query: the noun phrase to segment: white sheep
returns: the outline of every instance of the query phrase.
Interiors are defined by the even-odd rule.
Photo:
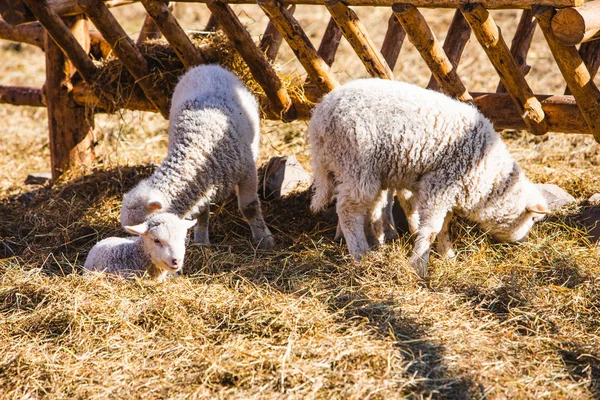
[[[142,224],[124,227],[128,232],[138,236],[127,238],[111,237],[98,242],[90,251],[83,266],[85,271],[103,271],[129,277],[135,275],[140,276],[146,273],[153,279],[161,281],[170,273],[174,273],[180,270],[183,266],[185,251],[185,243],[188,229],[195,225],[196,221],[183,220],[171,213],[162,213],[153,216]]]
[[[194,67],[182,76],[174,91],[170,113],[170,132],[167,156],[152,176],[142,181],[124,196],[121,217],[122,226],[139,224],[155,213],[170,212],[182,217],[194,216],[198,219],[193,241],[209,244],[208,223],[210,202],[223,201],[236,190],[240,210],[250,226],[253,240],[262,248],[272,248],[275,244],[273,238],[263,219],[260,202],[257,193],[257,178],[256,163],[259,141],[259,113],[256,99],[234,74],[216,65]]]
[[[524,240],[535,221],[548,212],[546,200],[515,162],[490,122],[474,107],[436,92],[405,83],[376,79],[364,79],[348,83],[327,94],[315,109],[309,125],[309,134],[315,185],[311,208],[315,212],[326,206],[334,195],[337,199],[337,213],[350,253],[357,258],[369,248],[369,235],[373,235],[385,203],[385,190],[396,190],[415,238],[411,264],[420,276],[425,277],[431,245],[437,236],[437,251],[443,255],[452,255],[448,226],[453,212],[477,223],[500,241],[512,242]]]

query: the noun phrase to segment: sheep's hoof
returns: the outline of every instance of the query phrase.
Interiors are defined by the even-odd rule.
[[[384,237],[385,241],[391,241],[395,240],[399,238],[399,236],[396,230],[391,228],[389,229],[385,229],[384,232]]]
[[[427,261],[424,260],[420,257],[415,257],[411,260],[410,265],[421,279],[426,279],[428,276],[428,268]]]
[[[454,250],[451,248],[441,255],[441,257],[448,260],[452,260],[456,258],[456,254]]]
[[[258,241],[258,248],[262,250],[268,250],[273,249],[275,245],[275,241],[272,235],[267,235],[269,236],[264,237]]]
[[[194,236],[193,240],[194,244],[207,245],[211,244],[210,243],[208,233],[203,231],[201,232],[194,231]]]

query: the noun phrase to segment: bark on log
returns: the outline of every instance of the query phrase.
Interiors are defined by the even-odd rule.
[[[471,36],[471,28],[460,11],[461,10],[456,10],[442,48],[453,66],[456,70],[465,47],[469,41]],[[428,89],[439,91],[440,87],[433,74],[427,86]]]
[[[445,93],[462,101],[471,101],[472,98],[456,72],[456,68],[451,63],[446,54],[430,29],[421,13],[414,6],[403,4],[396,4],[391,8],[406,32],[409,39],[417,49]]]
[[[383,57],[370,38],[364,26],[354,11],[348,7],[340,0],[327,0],[326,6],[332,17],[341,29],[344,36],[360,59],[371,76],[384,79],[393,79],[393,73]]]
[[[75,71],[72,65],[66,58],[60,47],[53,40],[47,33],[46,38],[46,82],[44,88],[46,102],[48,106],[49,143],[51,158],[51,168],[53,180],[57,178],[69,169],[88,164],[94,160],[93,136],[94,121],[92,113],[81,107],[76,106],[70,95],[72,89],[71,78]],[[87,21],[81,16],[71,18],[65,21],[70,27],[71,35],[89,50],[89,45]]]
[[[535,134],[543,134],[548,131],[547,122],[544,116],[544,112],[538,100],[537,100],[511,55],[509,50],[497,26],[488,11],[479,4],[474,4],[460,8],[477,38],[497,72],[503,84],[511,96],[530,131]]]
[[[9,104],[23,106],[42,107],[46,106],[44,97],[41,89],[29,87],[5,86],[0,86],[0,103],[5,104]]]
[[[167,4],[160,0],[141,0],[148,14],[153,20],[173,49],[179,58],[186,67],[190,67],[202,64],[204,62],[203,58],[173,15]]]
[[[529,72],[531,68],[527,63],[527,55],[530,48],[537,23],[531,10],[523,10],[515,35],[512,42],[510,51],[520,71],[521,71],[525,77]],[[506,93],[506,89],[500,81],[495,92],[502,93]]]
[[[335,55],[339,46],[341,39],[343,35],[341,30],[333,18],[330,18],[327,26],[319,46],[317,53],[330,68],[335,59]]]
[[[539,25],[545,37],[549,47],[562,74],[577,103],[583,117],[587,123],[596,140],[600,143],[600,91],[596,86],[593,81],[575,46],[567,46],[560,42],[553,32],[551,25],[551,20],[556,10],[549,8],[542,8],[537,11],[536,16]]]
[[[43,26],[56,44],[59,45],[68,57],[84,80],[90,83],[94,82],[98,73],[98,69],[89,56],[89,31],[87,31],[87,24],[85,24],[86,34],[77,41],[72,32],[63,21],[49,6],[46,0],[25,0],[26,4]],[[85,43],[80,41],[85,39]]]
[[[37,22],[15,26],[8,23],[1,19],[0,20],[0,39],[10,40],[11,41],[33,45],[38,47],[44,50],[44,28]]]
[[[562,42],[567,45],[574,45],[592,40],[599,39],[596,35],[600,33],[600,1],[591,1],[579,7],[575,8],[568,8],[558,11],[552,20],[551,24],[554,35]]]
[[[592,42],[587,42],[580,45],[578,52],[580,56],[588,70],[591,78],[593,80],[597,73],[600,66],[600,41],[590,41]],[[572,93],[567,85],[564,94],[569,95]]]
[[[168,96],[150,79],[148,66],[146,60],[139,50],[101,0],[79,0],[78,4],[90,18],[96,27],[111,46],[115,54],[135,79],[140,87],[151,102],[155,104],[165,118],[168,119],[169,113],[169,105]]]
[[[147,14],[145,17],[137,39],[136,40],[136,45],[139,46],[143,43],[148,40],[158,39],[162,36],[160,30],[150,15]]]
[[[215,32],[218,30],[219,26],[218,22],[217,21],[214,17],[215,16],[211,15],[204,30],[210,32]]]
[[[406,34],[402,26],[394,14],[392,14],[388,20],[388,27],[381,49],[381,53],[391,70],[393,71],[399,56]]]
[[[35,21],[36,17],[24,0],[0,0],[0,13],[6,22],[15,25],[23,23]],[[77,4],[77,0],[47,0],[49,6],[57,15],[62,16],[78,15],[82,13],[82,11]],[[108,7],[114,7],[133,3],[139,0],[103,0]]]
[[[537,0],[533,1],[523,0],[478,0],[477,3],[482,5],[487,9],[529,9],[536,5],[542,5],[551,6],[556,8],[573,7],[577,7],[584,4],[584,0]],[[402,3],[424,8],[446,8],[455,9],[467,4],[473,4],[475,0],[401,0]],[[398,0],[348,0],[344,2],[349,6],[384,6],[389,7],[398,2]],[[283,0],[282,3],[286,5],[298,4],[324,5],[326,0]],[[253,0],[228,0],[228,4],[254,4]],[[201,3],[206,2],[206,0],[180,0],[179,2]]]
[[[339,85],[336,79],[330,71],[328,66],[319,55],[303,30],[298,23],[288,11],[280,4],[274,0],[257,0],[258,5],[260,6],[283,36],[308,74],[312,82],[314,82],[323,95]]]
[[[278,31],[270,20],[262,36],[259,47],[266,56],[269,61],[274,61],[276,58],[280,47],[283,40],[283,37],[279,31]],[[296,5],[292,5],[288,7],[288,11],[293,15],[296,9]]]
[[[262,52],[254,42],[248,32],[228,5],[217,0],[210,0],[207,4],[212,14],[216,19],[220,26],[236,49],[245,61],[254,77],[264,90],[271,103],[271,111],[281,119],[295,119],[295,110],[290,97],[273,67]]]

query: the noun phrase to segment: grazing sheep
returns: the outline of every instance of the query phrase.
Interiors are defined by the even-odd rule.
[[[256,163],[259,141],[259,114],[256,100],[238,78],[230,72],[216,65],[194,67],[183,75],[176,87],[172,98],[168,155],[152,176],[142,181],[125,195],[121,212],[121,226],[139,224],[155,213],[170,212],[182,217],[195,216],[198,221],[194,235],[194,242],[209,244],[208,226],[210,201],[224,201],[235,189],[240,210],[250,226],[253,240],[262,248],[272,248],[275,244],[273,238],[263,219],[260,203],[257,193],[257,178]]]
[[[514,242],[523,240],[539,215],[548,213],[546,200],[515,162],[490,122],[475,107],[452,99],[442,94],[405,83],[376,79],[365,79],[351,82],[330,92],[315,109],[309,125],[309,134],[315,183],[311,206],[315,212],[327,205],[334,195],[337,199],[337,213],[350,253],[357,258],[369,248],[369,235],[375,235],[373,224],[377,226],[385,199],[385,190],[396,190],[415,238],[411,264],[422,278],[427,275],[427,264],[432,243],[438,237],[438,250],[443,256],[452,254],[448,225],[453,212],[477,223],[500,241]]]
[[[183,220],[171,213],[162,213],[153,216],[145,222],[138,225],[124,227],[128,232],[139,237],[124,238],[114,237],[105,239],[97,243],[90,251],[84,265],[84,269],[88,271],[102,271],[127,276],[148,274],[151,278],[162,281],[168,273],[175,273],[183,267],[187,230],[196,224],[196,221]]]

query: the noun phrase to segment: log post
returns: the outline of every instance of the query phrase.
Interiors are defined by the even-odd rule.
[[[402,25],[409,39],[417,49],[445,93],[462,101],[471,101],[472,97],[468,92],[458,75],[455,68],[450,61],[420,12],[414,6],[403,4],[394,4],[392,10]]]
[[[0,39],[10,40],[11,41],[33,45],[38,47],[44,50],[44,30],[39,22],[34,22],[17,26],[9,24],[0,18]]]
[[[479,4],[470,4],[460,8],[477,38],[497,72],[503,84],[513,99],[526,124],[532,133],[540,135],[548,132],[547,121],[540,103],[536,98],[514,60],[495,22],[487,10]]]
[[[171,12],[170,6],[159,0],[143,0],[141,1],[147,12],[172,47],[178,57],[186,67],[192,67],[203,63],[204,61],[201,55]]]
[[[142,45],[145,41],[149,40],[158,39],[161,37],[161,33],[158,27],[152,18],[148,13],[145,17],[137,39],[136,40],[136,45],[138,46]]]
[[[114,52],[126,68],[136,80],[138,84],[150,101],[155,104],[160,111],[164,118],[168,119],[169,113],[169,98],[168,94],[162,91],[149,75],[149,70],[146,60],[133,41],[126,33],[106,6],[101,0],[79,0],[78,4],[90,18],[96,27],[111,46]]]
[[[348,7],[340,0],[327,0],[325,4],[332,17],[341,29],[344,36],[360,59],[371,76],[386,79],[393,79],[393,73],[383,57],[370,38],[364,26],[354,11]]]
[[[461,57],[465,47],[469,41],[471,36],[471,29],[460,10],[456,10],[444,41],[443,49],[454,68],[457,69]],[[434,75],[432,75],[426,88],[433,90],[440,91],[440,87],[436,80]]]
[[[563,44],[570,45],[574,45],[600,38],[600,1],[589,1],[580,7],[574,8],[566,8],[561,10],[556,13],[552,20],[551,25],[554,34]]]
[[[293,106],[292,101],[287,91],[273,67],[265,57],[263,53],[254,42],[249,34],[235,14],[228,5],[217,0],[208,0],[207,5],[220,26],[236,49],[240,54],[248,66],[253,76],[263,89],[271,103],[271,111],[284,119],[294,119],[295,110]]]
[[[579,48],[578,52],[580,56],[588,70],[591,78],[593,80],[597,73],[600,66],[600,40],[590,41],[591,42],[582,43]],[[567,85],[564,94],[569,95],[572,93]]]
[[[600,142],[600,91],[595,85],[589,72],[579,54],[574,46],[568,46],[559,41],[552,29],[551,23],[555,10],[550,8],[540,8],[535,12],[538,23],[544,35],[556,62],[567,84],[573,95],[582,114],[597,142]]]
[[[333,64],[338,47],[342,37],[342,31],[333,18],[330,18],[328,24],[324,33],[318,49],[317,53],[329,67]]]
[[[283,37],[279,31],[278,31],[270,20],[261,39],[259,47],[266,56],[269,61],[274,61],[276,58],[280,47],[283,40]],[[296,5],[293,4],[288,7],[288,11],[293,15],[296,9]]]
[[[94,122],[93,115],[90,111],[76,105],[71,97],[72,86],[71,79],[76,70],[68,60],[59,46],[55,43],[50,35],[46,34],[45,52],[46,60],[46,81],[44,89],[48,112],[49,138],[52,178],[56,179],[67,170],[84,165],[89,165],[94,159],[94,145],[93,134]],[[70,17],[65,23],[70,27],[71,36],[77,39],[79,43],[89,49],[87,22],[83,16]]]
[[[312,82],[314,82],[323,95],[332,90],[339,85],[336,79],[330,71],[329,67],[318,54],[311,42],[301,27],[291,14],[279,3],[275,0],[257,0],[258,4],[263,10],[283,36],[308,74]]]
[[[219,26],[218,22],[217,21],[211,13],[211,16],[210,16],[206,26],[204,29],[205,31],[210,32],[215,32],[218,30]]]
[[[73,30],[69,29],[63,21],[49,6],[46,0],[24,0],[31,11],[44,27],[51,36],[54,43],[58,44],[68,57],[84,80],[89,83],[93,83],[96,79],[98,69],[88,55],[89,51],[89,34],[81,36],[80,40],[76,39],[73,34]],[[80,41],[85,39],[85,43]],[[87,24],[85,26],[87,31]]]
[[[406,34],[402,26],[394,14],[392,14],[388,20],[388,26],[381,49],[381,53],[392,72],[398,59]]]
[[[533,15],[531,10],[523,10],[518,26],[512,41],[510,51],[520,71],[521,71],[525,77],[529,72],[531,68],[527,63],[527,55],[530,48],[537,23]],[[495,92],[500,93],[506,93],[506,89],[500,81]]]
[[[41,89],[28,87],[4,86],[0,85],[0,104],[4,104],[21,105],[35,107],[44,107],[46,106],[44,97]]]

